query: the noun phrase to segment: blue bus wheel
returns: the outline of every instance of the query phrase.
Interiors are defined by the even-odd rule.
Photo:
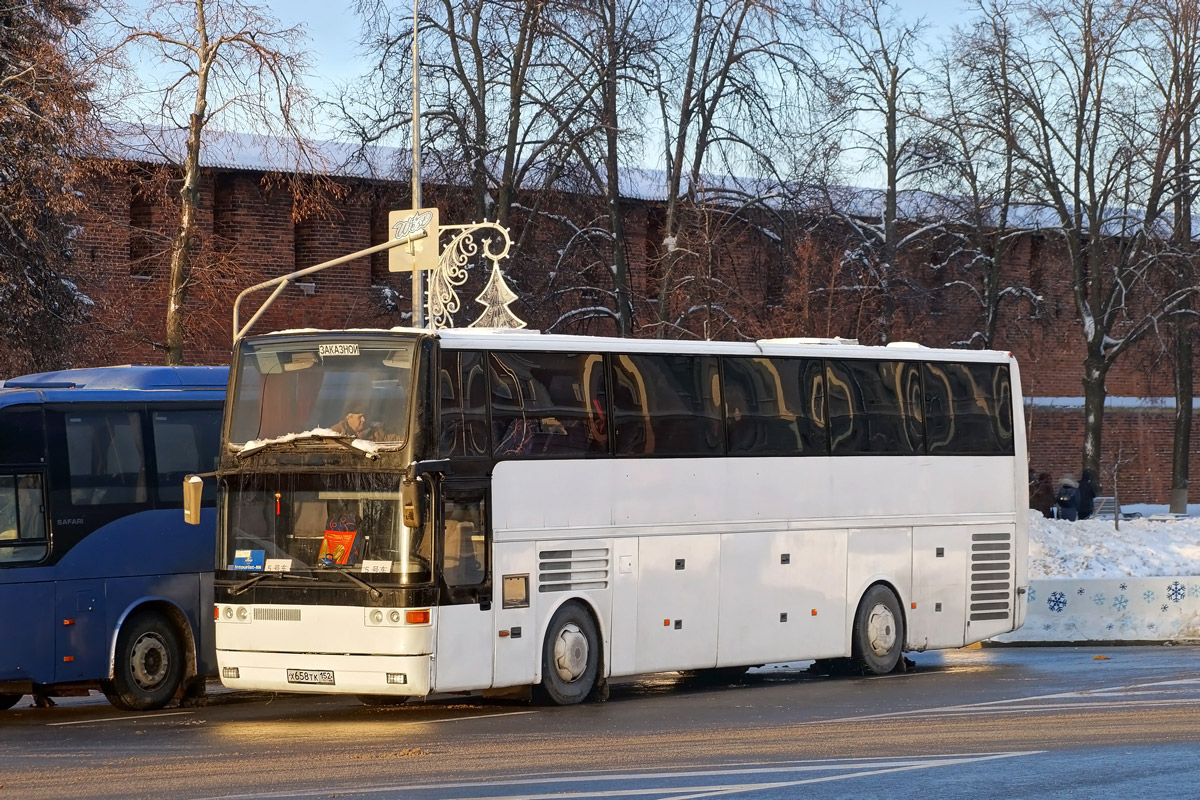
[[[19,694],[0,694],[0,710],[6,710],[12,708],[20,700],[23,695]]]
[[[102,691],[111,703],[118,708],[132,711],[161,709],[174,697],[183,677],[183,653],[178,634],[172,624],[160,615],[143,613],[127,621],[118,634],[113,679],[101,683]]]

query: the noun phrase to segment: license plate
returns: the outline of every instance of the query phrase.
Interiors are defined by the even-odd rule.
[[[335,683],[333,670],[317,670],[287,669],[287,681],[290,683],[332,685]]]

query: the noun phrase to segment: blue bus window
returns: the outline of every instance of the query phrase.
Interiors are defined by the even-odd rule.
[[[66,417],[66,433],[69,461],[72,504],[79,506],[143,503],[148,499],[139,413],[126,411],[71,412]]]
[[[47,554],[47,541],[41,476],[36,474],[18,474],[14,475],[0,475],[0,563],[36,562],[42,560]]]

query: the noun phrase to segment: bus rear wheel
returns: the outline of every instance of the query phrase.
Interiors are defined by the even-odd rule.
[[[101,682],[102,691],[112,705],[123,710],[133,711],[154,710],[164,707],[175,695],[183,677],[183,653],[178,634],[169,621],[157,614],[140,614],[125,623],[118,634],[113,679]]]
[[[11,708],[17,704],[24,695],[19,694],[0,694],[0,710],[6,710]]]
[[[901,657],[905,639],[904,622],[898,601],[892,591],[883,585],[875,585],[870,588],[861,600],[856,614],[853,636],[853,659],[864,670],[879,675],[891,673],[896,667]]]
[[[555,612],[547,629],[542,652],[542,679],[539,693],[545,701],[558,705],[577,704],[591,698],[597,689],[600,664],[600,649],[596,627],[591,615],[577,602],[567,602]]]

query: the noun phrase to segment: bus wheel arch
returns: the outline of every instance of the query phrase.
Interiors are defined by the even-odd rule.
[[[120,709],[132,711],[160,709],[173,699],[189,675],[193,675],[195,670],[194,644],[186,618],[180,610],[168,603],[146,603],[131,609],[120,623],[114,643],[111,678],[101,681],[101,689],[111,704]]]
[[[880,675],[892,672],[900,664],[906,643],[906,620],[898,594],[892,586],[882,581],[870,585],[859,600],[851,632],[852,650],[852,660],[866,672]]]
[[[604,673],[603,641],[598,618],[590,604],[580,598],[573,598],[559,605],[551,615],[542,640],[541,659],[541,682],[535,689],[539,700],[556,705],[570,705],[590,701],[607,700],[608,688]]]

